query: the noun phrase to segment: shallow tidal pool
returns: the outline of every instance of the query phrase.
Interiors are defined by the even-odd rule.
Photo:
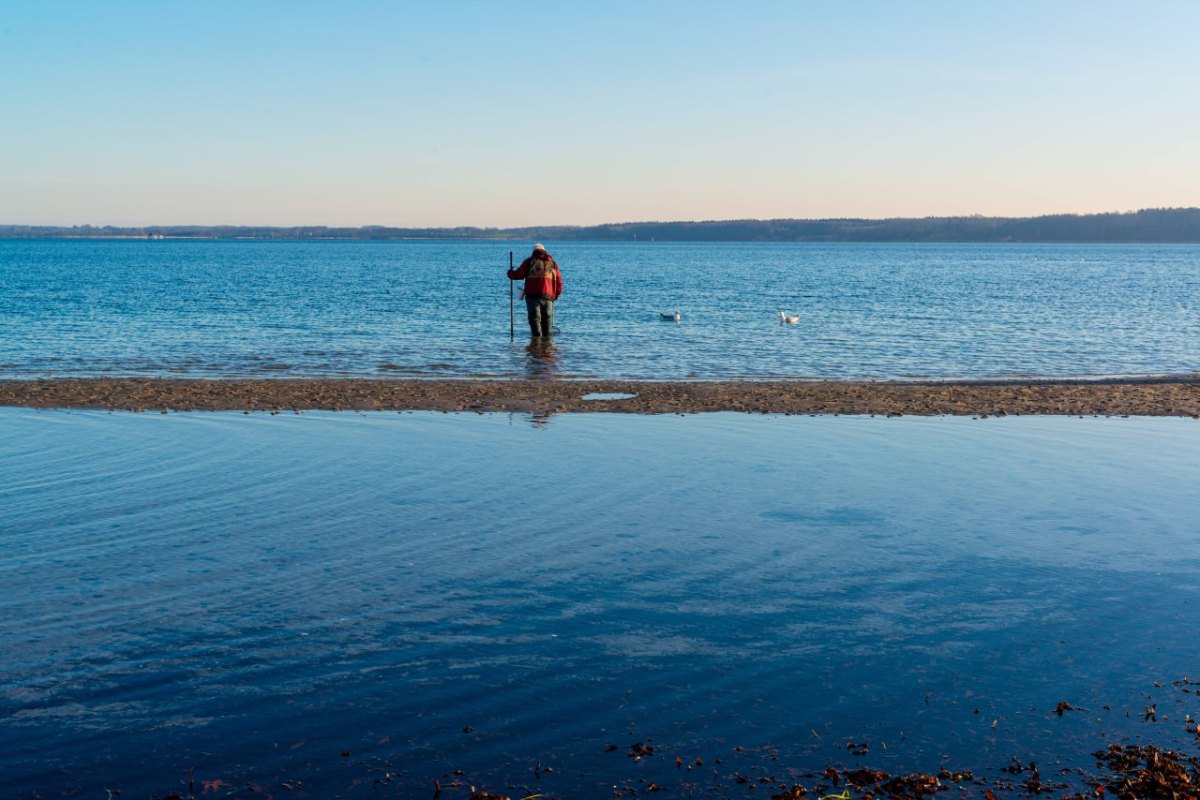
[[[606,797],[664,787],[675,796],[754,796],[754,783],[817,783],[825,765],[871,766],[894,774],[969,769],[982,776],[1036,760],[1043,777],[1078,786],[1106,742],[1145,741],[1196,751],[1184,715],[1200,716],[1200,698],[1181,680],[1198,669],[1200,559],[1200,423],[1181,419],[913,418],[571,415],[539,419],[503,414],[116,414],[5,409],[0,424],[0,796],[148,797],[176,792],[210,796],[373,797],[466,797],[470,785],[514,796]]]

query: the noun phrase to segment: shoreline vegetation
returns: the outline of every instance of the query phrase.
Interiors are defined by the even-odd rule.
[[[858,218],[626,222],[586,226],[552,225],[507,228],[462,226],[409,228],[373,225],[358,227],[303,226],[211,226],[189,225],[143,226],[46,226],[0,224],[0,239],[221,239],[282,240],[456,240],[525,241],[754,242],[1087,243],[1200,243],[1200,207],[1151,209],[1097,214],[1061,214],[1032,217],[987,217],[978,215],[942,217],[870,219]]]
[[[182,379],[137,377],[0,380],[0,406],[52,409],[82,408],[135,411],[254,411],[271,412],[315,410],[368,411],[518,412],[544,416],[562,413],[605,412],[649,414],[724,412],[830,415],[955,415],[983,417],[1017,415],[1121,416],[1171,416],[1200,418],[1200,374],[1124,379],[922,382],[812,381],[708,381],[393,379]],[[591,394],[633,395],[622,399],[584,399]]]

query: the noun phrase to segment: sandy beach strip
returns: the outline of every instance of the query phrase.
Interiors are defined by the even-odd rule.
[[[170,411],[422,410],[464,412],[516,412],[538,414],[582,412],[668,413],[733,412],[797,414],[963,415],[1093,415],[1182,416],[1200,418],[1200,374],[1159,378],[1053,381],[962,382],[750,381],[653,382],[606,380],[217,379],[209,380],[138,378],[0,380],[0,406],[43,408],[84,408],[138,411]],[[634,398],[585,400],[592,393],[634,394]]]

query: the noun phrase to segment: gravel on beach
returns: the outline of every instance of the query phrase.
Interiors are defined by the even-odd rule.
[[[1021,415],[1187,416],[1200,418],[1200,374],[1156,378],[948,382],[766,381],[649,382],[614,380],[467,380],[339,379],[219,379],[97,378],[0,381],[0,406],[157,411],[425,410],[455,412],[517,412],[539,414],[582,412],[618,412],[651,414],[729,411],[750,413],[1008,416]],[[588,394],[634,394],[625,399],[584,399]]]

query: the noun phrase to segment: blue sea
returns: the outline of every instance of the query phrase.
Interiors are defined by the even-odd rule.
[[[1027,779],[1003,772],[1013,761],[1039,763],[1043,779],[1085,787],[1094,751],[1116,741],[1146,741],[1194,752],[1200,696],[1171,681],[1200,678],[1195,651],[1200,584],[1200,425],[1190,419],[932,418],[566,415],[541,426],[520,415],[306,413],[301,415],[145,414],[0,410],[0,753],[0,798],[158,796],[216,785],[205,797],[422,797],[465,798],[470,785],[511,796],[603,798],[657,784],[673,796],[768,797],[779,783],[821,784],[825,765],[868,766],[896,774],[971,769],[982,779]]]
[[[510,286],[505,276],[511,244],[490,242],[10,241],[0,241],[0,377],[139,375],[190,377],[302,376],[701,379],[833,378],[916,379],[1170,374],[1200,372],[1200,245],[546,243],[563,268],[567,291],[558,306],[553,356],[531,358],[520,303],[516,311],[516,337],[510,340]],[[801,316],[797,325],[780,325],[780,310]],[[679,325],[659,316],[679,310]]]
[[[1034,761],[1052,792],[1092,791],[1096,752],[1111,742],[1147,742],[1198,755],[1200,596],[1200,423],[1190,419],[794,417],[729,413],[679,416],[386,413],[118,413],[0,408],[0,798],[409,798],[467,800],[473,787],[512,798],[761,797],[801,783],[815,797],[838,792],[824,769],[868,767],[898,774],[971,770],[975,776],[942,796],[1024,796]],[[77,375],[740,378],[919,378],[1196,373],[1200,340],[1200,248],[1182,246],[549,244],[567,274],[553,357],[532,360],[521,327],[510,341],[506,246],[486,243],[305,243],[149,241],[0,242],[0,378]],[[780,325],[778,310],[801,314],[798,325]]]

